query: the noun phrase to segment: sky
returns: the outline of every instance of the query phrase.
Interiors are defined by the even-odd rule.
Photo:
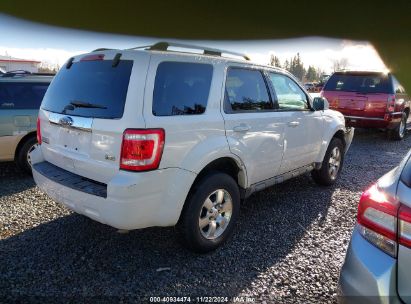
[[[6,15],[0,13],[0,54],[19,58],[37,60],[53,65],[63,65],[71,56],[88,52],[101,47],[121,49],[150,44],[163,40],[189,43],[223,49],[247,54],[255,63],[268,64],[271,54],[277,56],[282,63],[299,52],[305,66],[313,65],[327,73],[331,73],[335,60],[346,60],[348,69],[382,70],[386,67],[377,52],[371,44],[365,41],[353,41],[320,37],[309,37],[277,40],[239,41],[216,41],[198,40],[186,41],[160,38],[118,35],[77,30],[51,26],[27,21]]]

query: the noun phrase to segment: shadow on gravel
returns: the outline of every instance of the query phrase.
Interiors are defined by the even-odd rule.
[[[21,192],[30,188],[34,187],[35,185],[33,178],[28,174],[18,168],[14,162],[7,162],[5,163],[0,163],[0,198],[4,196],[10,195]]]
[[[319,190],[309,177],[301,177],[252,196],[242,207],[240,219],[234,237],[224,246],[215,252],[207,255],[197,255],[182,249],[175,236],[173,228],[155,228],[133,231],[127,234],[120,234],[110,227],[96,223],[82,216],[73,214],[38,226],[19,234],[0,241],[0,297],[22,297],[45,296],[51,299],[61,299],[65,297],[99,296],[109,297],[145,297],[166,295],[195,296],[235,296],[255,279],[258,274],[279,261],[288,253],[305,233],[307,228],[313,220],[326,215],[333,191],[332,187]],[[168,267],[171,269],[163,271],[157,270]]]

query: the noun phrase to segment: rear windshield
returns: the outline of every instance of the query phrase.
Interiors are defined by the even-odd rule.
[[[42,105],[42,109],[58,113],[87,117],[102,118],[121,118],[123,115],[125,103],[133,61],[129,60],[120,60],[117,66],[113,67],[113,60],[104,60],[102,61],[82,61],[74,63],[69,69],[63,67],[55,77],[48,90],[44,98]]]
[[[39,109],[40,105],[45,94],[49,83],[45,83],[39,82],[40,83],[18,82],[0,82],[0,109]]]
[[[392,87],[390,84],[390,80],[388,75],[384,74],[379,74],[375,73],[369,74],[340,74],[336,73],[330,77],[325,86],[324,90],[329,91],[344,91],[351,92],[374,93],[392,93]]]

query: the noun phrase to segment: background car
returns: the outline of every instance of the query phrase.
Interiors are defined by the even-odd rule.
[[[411,303],[411,167],[411,150],[398,167],[389,172],[362,194],[358,208],[357,224],[354,230],[343,267],[340,274],[339,289],[343,302],[374,303]]]
[[[34,74],[23,71],[3,73],[0,77],[0,161],[10,161],[15,160],[21,169],[31,172],[28,160],[28,153],[34,148],[37,143],[36,134],[36,123],[39,108],[44,95],[53,77],[49,74]]]
[[[315,88],[315,83],[309,82],[308,83],[304,83],[304,85],[305,89],[309,92],[314,92]]]
[[[405,135],[409,118],[411,100],[404,89],[394,76],[390,73],[376,72],[346,71],[334,73],[327,82],[321,94],[328,100],[331,108],[340,111],[345,117],[347,126],[367,128],[381,128],[389,130],[390,137],[397,140],[401,140]]]

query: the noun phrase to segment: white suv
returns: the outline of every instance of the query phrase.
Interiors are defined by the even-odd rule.
[[[240,202],[253,193],[309,171],[316,182],[323,185],[333,184],[341,172],[344,156],[352,140],[353,130],[345,128],[344,117],[339,113],[328,109],[326,100],[319,98],[313,100],[294,78],[284,70],[255,64],[241,58],[228,58],[225,51],[201,48],[202,53],[194,46],[159,43],[149,47],[125,50],[100,49],[91,53],[71,58],[54,78],[43,100],[39,114],[38,135],[40,146],[31,153],[33,175],[37,185],[51,197],[74,211],[116,228],[128,230],[154,226],[177,226],[186,245],[195,251],[204,252],[215,249],[231,235],[239,214]]]

